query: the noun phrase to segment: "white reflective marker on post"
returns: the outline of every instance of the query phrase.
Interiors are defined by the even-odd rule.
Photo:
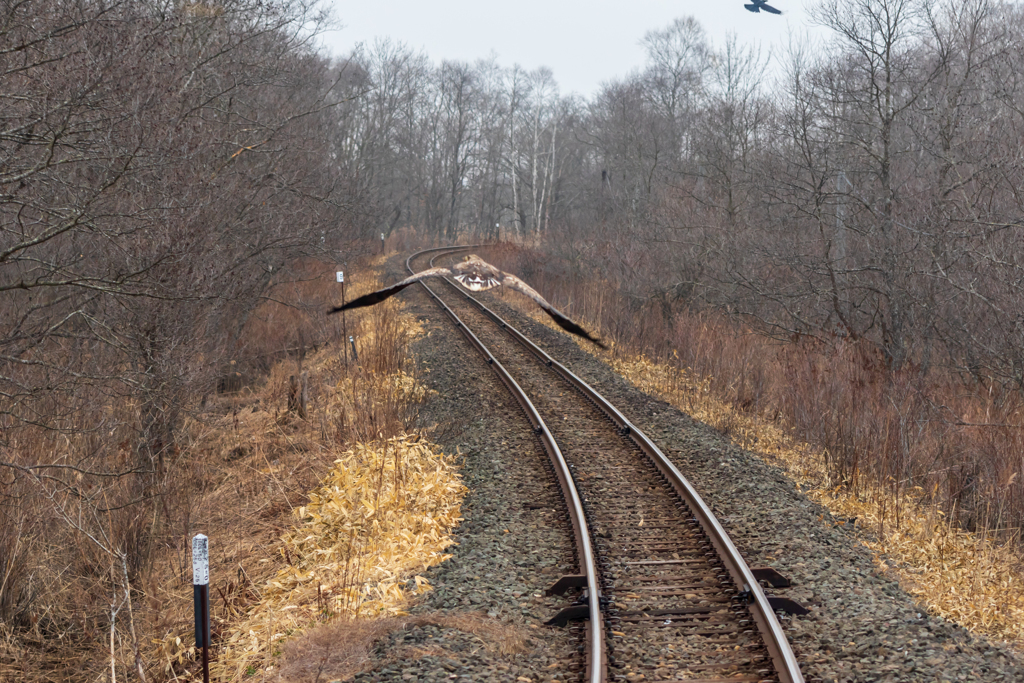
[[[192,540],[193,585],[207,585],[209,582],[209,560],[208,537],[202,534],[198,534]]]
[[[337,282],[339,283],[343,283],[344,281],[344,275],[343,271],[337,271],[336,275],[337,277]]]

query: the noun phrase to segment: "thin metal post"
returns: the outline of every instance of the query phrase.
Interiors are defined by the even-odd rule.
[[[345,312],[343,309],[342,313],[343,337],[347,335],[347,325],[345,316]],[[342,284],[342,305],[344,306],[346,302],[345,289],[345,283],[343,279]],[[345,352],[345,362],[347,366],[348,360],[348,351],[346,347]]]
[[[203,679],[204,683],[209,683],[210,678],[209,673],[210,628],[209,627],[209,585],[202,586],[201,601],[202,610],[204,615],[204,644],[202,658]]]
[[[210,638],[209,607],[209,564],[208,537],[202,534],[197,534],[192,541],[192,548],[196,647],[202,647],[202,655],[203,677],[204,683],[209,683],[209,660]]]
[[[347,329],[345,311],[341,311],[342,316],[343,334],[343,343],[345,364],[348,365],[348,349],[344,345],[344,340],[347,335]],[[342,307],[346,303],[344,271],[337,271],[337,280],[341,283],[342,289]]]

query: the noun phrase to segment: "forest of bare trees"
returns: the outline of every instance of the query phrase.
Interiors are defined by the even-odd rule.
[[[779,344],[815,343],[822,368],[853,348],[871,374],[848,383],[849,396],[881,382],[876,408],[858,426],[837,404],[804,433],[831,454],[839,482],[868,470],[897,490],[922,486],[970,525],[983,524],[1016,533],[1024,516],[1024,463],[1013,445],[1021,443],[1019,406],[1024,384],[1024,196],[1024,11],[1019,4],[987,0],[821,0],[811,16],[829,37],[821,46],[794,35],[789,48],[770,55],[732,39],[714,46],[696,21],[685,17],[644,36],[645,67],[606,84],[588,100],[560,95],[550,72],[499,67],[492,62],[435,64],[407,48],[384,41],[349,55],[343,138],[348,172],[358,179],[383,233],[408,226],[436,240],[504,238],[528,240],[552,259],[544,267],[563,284],[587,280],[611,284],[631,315],[591,312],[609,337],[621,342],[640,336],[642,328],[671,325],[683,311],[715,310]],[[868,466],[869,441],[885,452],[885,466]],[[563,306],[582,305],[581,298],[554,294]],[[868,411],[866,401],[849,397],[850,411]]]
[[[794,40],[791,50],[768,56],[732,40],[714,48],[695,19],[681,19],[644,37],[646,68],[605,85],[590,101],[559,95],[551,72],[498,67],[494,62],[432,64],[425,56],[386,41],[358,50],[347,59],[349,100],[339,133],[345,165],[372,198],[385,232],[409,225],[445,240],[467,233],[480,237],[541,235],[562,247],[569,262],[595,268],[639,296],[699,301],[751,316],[775,333],[866,338],[878,347],[894,371],[908,362],[948,365],[1001,383],[1024,386],[1024,312],[1020,305],[1021,141],[1024,105],[1022,84],[1024,17],[1018,5],[983,1],[927,3],[907,0],[825,1],[813,14],[833,39],[819,51]]]
[[[412,49],[383,39],[335,60],[318,51],[317,36],[332,18],[308,0],[185,2],[14,0],[3,3],[0,19],[0,627],[75,630],[38,606],[51,581],[100,581],[108,592],[98,603],[111,624],[125,618],[173,479],[167,472],[182,414],[213,389],[225,363],[243,353],[245,324],[273,285],[298,276],[293,265],[312,256],[339,262],[369,248],[371,236],[407,230],[432,241],[513,239],[544,247],[563,280],[608,282],[633,311],[669,323],[684,310],[716,310],[781,343],[810,339],[824,348],[853,343],[900,387],[930,381],[1008,401],[1024,389],[1024,8],[993,0],[820,0],[812,16],[831,36],[821,47],[794,39],[788,51],[769,55],[733,40],[714,46],[696,21],[685,17],[644,36],[645,67],[606,84],[589,99],[560,95],[555,73],[500,66],[493,60],[436,63]],[[961,506],[986,477],[1016,496],[1015,516],[998,523],[1020,527],[1024,460],[1009,459],[996,470],[964,469],[949,500]],[[930,397],[929,419],[986,424]],[[608,319],[603,333],[618,341],[637,325]],[[83,549],[72,559],[58,557],[71,540]],[[929,469],[892,473],[901,485]],[[32,553],[53,555],[42,570]],[[138,676],[145,676],[136,638]]]
[[[343,72],[315,50],[313,40],[328,18],[318,6],[301,2],[75,2],[26,0],[2,3],[0,19],[0,628],[27,629],[76,642],[87,622],[70,621],[61,604],[75,603],[82,620],[106,612],[112,627],[131,624],[131,594],[148,565],[152,539],[173,496],[176,433],[184,413],[213,388],[225,364],[243,350],[242,330],[271,285],[288,278],[297,258],[331,254],[360,238],[365,229],[354,185],[326,152],[334,141]],[[139,647],[150,647],[131,627],[140,678]]]

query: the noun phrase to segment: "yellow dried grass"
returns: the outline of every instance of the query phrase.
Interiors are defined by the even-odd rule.
[[[212,670],[217,680],[234,681],[261,670],[269,672],[281,640],[337,616],[362,618],[400,615],[409,595],[429,591],[429,584],[419,573],[449,557],[444,552],[453,542],[449,534],[459,521],[460,506],[465,490],[452,459],[444,455],[439,447],[411,434],[377,442],[357,445],[339,458],[320,486],[310,494],[309,504],[294,511],[300,524],[283,536],[280,551],[288,564],[260,589],[261,599],[226,633],[220,654]]]
[[[218,532],[216,611],[212,616],[216,635],[211,670],[215,681],[273,679],[282,643],[314,626],[346,620],[401,614],[409,596],[430,589],[419,573],[445,559],[464,491],[453,460],[421,436],[405,433],[416,406],[431,392],[404,370],[407,343],[424,332],[412,316],[402,314],[400,302],[393,300],[348,318],[348,332],[356,336],[360,360],[346,363],[342,347],[326,347],[276,364],[261,385],[214,399],[209,412],[187,423],[192,457],[231,474],[200,500],[199,507],[216,512],[207,519]],[[159,663],[164,678],[187,682],[197,675],[190,629],[178,625],[152,641],[149,659]],[[285,411],[291,375],[307,374],[310,391],[307,419]],[[355,297],[380,285],[371,271],[365,271],[350,291]],[[175,611],[187,607],[174,595]]]
[[[388,663],[402,662],[406,665],[412,661],[426,656],[458,657],[458,654],[435,645],[420,646],[400,644],[390,649],[383,658],[375,658],[372,651],[375,643],[395,632],[417,627],[432,626],[456,629],[473,636],[473,641],[486,650],[507,657],[527,651],[533,642],[525,628],[504,622],[477,612],[433,612],[412,616],[371,619],[343,619],[312,629],[302,636],[292,639],[285,645],[278,679],[283,683],[316,683],[320,681],[350,680],[361,671]]]

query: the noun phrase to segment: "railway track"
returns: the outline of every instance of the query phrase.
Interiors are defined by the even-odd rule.
[[[764,593],[758,580],[782,580],[767,570],[751,571],[701,497],[650,440],[602,397],[455,283],[447,281],[425,288],[484,357],[519,402],[548,453],[566,501],[576,540],[579,573],[565,577],[552,589],[585,588],[580,599],[553,617],[552,623],[586,619],[586,681],[637,680],[686,681],[693,683],[803,683],[799,666],[773,611],[774,604]],[[412,273],[465,249],[442,248],[409,256],[407,266]]]

